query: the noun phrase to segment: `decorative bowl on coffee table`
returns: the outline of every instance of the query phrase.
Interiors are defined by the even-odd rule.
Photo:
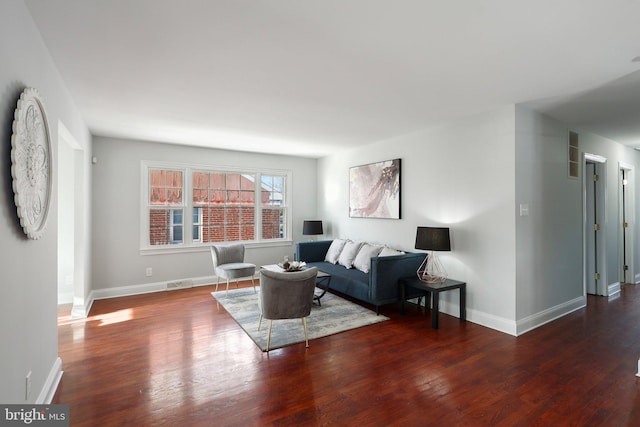
[[[278,263],[278,266],[284,270],[286,272],[290,272],[301,271],[306,265],[306,263],[302,261],[293,261],[288,263],[288,264],[285,269],[285,263]]]

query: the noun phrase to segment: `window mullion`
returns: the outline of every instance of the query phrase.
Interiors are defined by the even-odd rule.
[[[262,240],[262,216],[261,193],[261,182],[262,178],[260,172],[255,174],[254,195],[254,204],[255,202],[254,211],[255,215],[254,238],[258,242]]]
[[[191,168],[185,168],[185,178],[183,181],[183,189],[184,193],[183,200],[183,242],[190,245],[194,243],[193,238],[193,214],[194,210],[193,205],[193,172]]]

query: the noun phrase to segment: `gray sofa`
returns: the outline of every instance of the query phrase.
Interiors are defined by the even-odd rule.
[[[319,270],[331,275],[330,289],[334,290],[357,299],[376,306],[378,312],[381,305],[399,302],[399,294],[397,282],[399,278],[415,275],[417,270],[425,257],[425,253],[407,253],[402,255],[386,256],[376,256],[371,258],[369,272],[365,273],[355,268],[348,269],[341,265],[324,261],[333,240],[302,242],[296,243],[296,260],[303,261],[309,266],[316,266]]]

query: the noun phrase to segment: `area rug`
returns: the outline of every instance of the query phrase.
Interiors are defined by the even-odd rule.
[[[330,293],[326,293],[321,300],[321,307],[315,302],[307,322],[308,336],[310,340],[385,321],[389,319],[370,310]],[[212,296],[220,303],[256,344],[262,351],[266,351],[268,327],[268,321],[264,320],[259,332],[258,327],[260,314],[258,306],[258,294],[251,288],[229,289],[228,298],[225,291],[212,292]],[[274,320],[271,335],[270,350],[298,343],[304,343],[304,334],[301,319],[285,319],[283,320]]]

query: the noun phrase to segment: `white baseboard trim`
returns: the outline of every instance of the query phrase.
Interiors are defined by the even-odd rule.
[[[73,319],[86,318],[90,311],[91,307],[93,303],[92,293],[90,293],[88,298],[82,303],[78,303],[74,301],[71,312],[71,316]]]
[[[467,306],[466,313],[466,320],[479,325],[511,335],[516,336],[516,324],[513,320],[497,316],[484,312],[468,308]],[[448,314],[455,317],[459,317],[459,304],[452,303],[445,300],[441,299],[439,303],[439,309],[440,313]]]
[[[158,282],[109,288],[103,289],[96,289],[91,292],[91,301],[98,299],[104,299],[144,294],[163,291],[167,291],[167,281],[161,281],[163,282]],[[194,287],[215,284],[216,282],[216,276],[204,276],[206,277],[175,279],[170,281],[173,282],[183,280],[191,280]]]
[[[542,311],[517,321],[517,330],[516,337],[559,318],[571,313],[586,306],[586,296],[582,296]]]
[[[35,403],[38,404],[50,404],[52,401],[59,384],[61,378],[63,374],[62,367],[62,362],[60,357],[57,357],[52,367],[40,393]]]
[[[473,309],[467,308],[466,313],[467,321],[481,325],[510,335],[517,336],[521,335],[545,324],[557,319],[586,306],[586,297],[582,296],[575,299],[543,311],[517,321],[497,316]],[[440,312],[459,317],[459,305],[441,300],[440,303]]]
[[[611,283],[608,287],[608,291],[607,293],[609,297],[610,298],[619,296],[619,295],[621,291],[621,285],[620,281],[612,284]]]

